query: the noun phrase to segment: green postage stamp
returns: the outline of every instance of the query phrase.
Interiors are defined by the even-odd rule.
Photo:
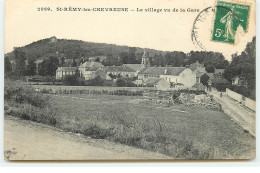
[[[231,2],[221,1],[217,1],[215,17],[214,25],[212,35],[212,40],[214,41],[227,43],[234,44],[238,28],[242,28],[243,32],[247,33],[248,21],[249,19],[250,5],[241,3]]]

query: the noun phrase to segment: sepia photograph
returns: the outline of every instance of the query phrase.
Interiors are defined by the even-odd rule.
[[[75,160],[98,161],[165,161],[188,160],[251,160],[256,158],[256,2],[252,0],[239,1],[235,0],[155,0],[98,0],[5,0],[4,67],[4,159],[9,161],[30,160]]]

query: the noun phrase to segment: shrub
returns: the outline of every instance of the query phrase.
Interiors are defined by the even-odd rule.
[[[138,86],[134,84],[130,78],[124,78],[126,79],[120,78],[119,77],[116,81],[116,86],[119,87],[135,87]]]
[[[42,93],[37,92],[30,86],[26,86],[19,82],[11,81],[7,80],[5,81],[4,94],[4,100],[9,102],[13,102],[21,104],[30,104],[36,107],[40,107],[42,108],[47,106],[49,102],[50,98],[46,95],[40,94]]]
[[[41,123],[52,125],[56,125],[55,113],[51,107],[50,102],[50,98],[47,96],[35,91],[32,87],[23,85],[22,83],[16,81],[12,81],[7,79],[5,82],[5,92],[4,96],[5,104],[5,115],[9,115],[18,117],[26,120],[30,120]]]
[[[255,90],[250,90],[247,88],[243,86],[239,86],[232,85],[228,86],[229,89],[240,94],[244,96],[252,99],[255,100]]]
[[[62,81],[63,81],[63,85],[72,86],[78,86],[85,85],[85,81],[84,78],[81,78],[75,75],[66,75]]]
[[[87,80],[87,85],[94,86],[104,86],[104,85],[106,81],[99,76],[95,77],[95,78],[88,81]]]

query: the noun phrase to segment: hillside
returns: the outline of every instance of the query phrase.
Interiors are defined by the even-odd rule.
[[[120,46],[113,44],[87,42],[79,40],[58,39],[55,37],[50,37],[52,38],[48,38],[41,40],[39,40],[23,47],[21,47],[24,52],[26,53],[26,57],[32,59],[36,60],[41,59],[45,56],[47,56],[51,54],[55,54],[60,56],[64,56],[66,58],[73,58],[86,57],[106,55],[111,54],[114,56],[118,56],[120,53],[125,52],[129,52],[130,47],[126,46]],[[165,54],[166,52],[154,50],[152,49],[145,49],[151,54],[149,55],[154,55],[155,53],[159,54],[160,53]],[[13,59],[14,58],[14,54],[15,53],[11,52],[6,54],[9,58],[9,59]],[[136,54],[144,52],[144,48],[136,48]]]

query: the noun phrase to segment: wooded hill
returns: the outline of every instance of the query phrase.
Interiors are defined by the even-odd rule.
[[[27,60],[28,59],[32,59],[37,60],[52,54],[57,54],[57,52],[62,56],[66,58],[76,58],[83,57],[100,56],[104,55],[105,56],[110,55],[115,56],[119,56],[120,53],[125,52],[129,52],[130,47],[128,46],[120,46],[113,44],[87,42],[79,40],[57,39],[54,37],[45,39],[37,41],[20,48],[26,53]],[[160,51],[152,49],[145,49],[151,56],[155,55],[156,54],[160,54],[160,53],[164,55],[167,52],[163,51]],[[13,51],[11,52],[6,54],[6,56],[8,56],[10,60],[14,60],[14,55]],[[144,49],[145,48],[136,48],[135,52],[138,54],[142,54],[144,50]]]

